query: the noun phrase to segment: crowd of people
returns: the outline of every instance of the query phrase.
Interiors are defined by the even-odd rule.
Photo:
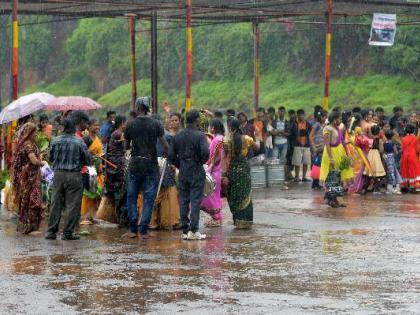
[[[81,111],[67,112],[59,118],[60,133],[55,133],[46,116],[41,116],[37,127],[32,116],[21,120],[15,135],[11,172],[11,183],[6,198],[6,208],[16,212],[18,218],[17,231],[26,234],[38,234],[42,218],[48,213],[48,226],[47,239],[57,239],[62,212],[68,210],[62,238],[66,240],[80,239],[76,232],[80,225],[89,225],[100,219],[116,223],[129,230],[124,236],[148,238],[150,229],[181,229],[183,240],[201,240],[207,237],[199,231],[200,211],[208,214],[207,227],[221,226],[223,222],[223,201],[226,197],[235,228],[248,229],[253,225],[250,159],[261,156],[285,165],[285,181],[281,189],[288,189],[289,182],[312,182],[312,190],[324,189],[327,204],[332,207],[345,206],[336,199],[341,194],[389,194],[414,193],[420,189],[420,116],[413,111],[407,119],[401,107],[394,107],[392,118],[388,119],[380,106],[375,111],[356,107],[348,112],[335,107],[329,114],[316,105],[313,114],[308,117],[303,109],[286,111],[286,107],[258,109],[254,119],[248,119],[247,113],[227,109],[226,113],[192,110],[183,114],[170,112],[164,118],[150,114],[149,98],[138,98],[135,111],[127,118],[112,111],[108,112],[106,122],[102,124]],[[46,175],[48,169],[52,169],[54,178],[50,183]],[[334,189],[333,180],[341,189]]]
[[[328,178],[338,172],[343,193],[358,194],[389,194],[414,193],[420,189],[420,131],[420,115],[414,110],[407,118],[401,106],[393,107],[393,116],[389,118],[385,116],[383,108],[379,107],[374,110],[355,107],[351,111],[335,108],[329,113],[325,112],[321,106],[315,106],[313,115],[306,117],[304,109],[288,111],[289,120],[285,119],[286,108],[279,107],[277,113],[273,107],[266,111],[261,107],[253,121],[248,121],[244,113],[237,114],[242,122],[242,131],[257,136],[264,141],[264,154],[267,159],[276,158],[286,165],[286,181],[305,182],[312,182],[312,189],[325,189]],[[337,201],[337,194],[327,192],[325,198],[330,206],[335,207],[344,206]]]

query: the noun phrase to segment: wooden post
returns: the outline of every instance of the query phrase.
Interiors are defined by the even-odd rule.
[[[260,82],[260,30],[258,22],[254,22],[253,24],[254,42],[254,101],[253,99],[254,107],[254,118],[256,115],[256,113],[259,107]]]
[[[326,11],[327,21],[327,25],[326,44],[325,67],[325,75],[324,92],[323,109],[326,111],[330,110],[329,109],[329,87],[331,71],[331,44],[332,22],[332,0],[326,0],[327,12]]]
[[[157,42],[157,14],[155,10],[152,15],[151,22],[151,83],[152,105],[153,113],[158,113],[158,59],[157,55],[158,51]]]
[[[136,108],[135,104],[137,97],[137,87],[136,54],[135,32],[135,21],[136,15],[132,14],[128,15],[129,17],[129,29],[130,33],[131,55],[131,100],[132,110],[136,112]]]
[[[187,71],[186,94],[186,112],[188,112],[191,108],[192,103],[191,96],[192,73],[192,32],[191,9],[191,0],[186,0],[186,15],[187,37]]]

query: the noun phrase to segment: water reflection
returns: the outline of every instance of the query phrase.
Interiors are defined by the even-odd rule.
[[[205,229],[209,239],[198,242],[181,241],[179,232],[156,232],[156,238],[149,240],[121,240],[123,231],[111,226],[96,226],[85,228],[91,233],[79,242],[48,241],[38,238],[15,236],[13,223],[0,222],[0,246],[5,249],[0,261],[0,276],[4,286],[22,283],[34,290],[41,286],[45,292],[60,292],[59,304],[70,306],[75,312],[108,314],[197,312],[205,314],[253,313],[276,314],[283,310],[287,313],[386,313],[397,310],[403,313],[418,306],[415,297],[420,291],[416,281],[420,278],[420,255],[418,251],[420,220],[411,220],[420,217],[414,196],[404,201],[383,196],[376,198],[357,196],[344,198],[349,207],[341,209],[328,209],[323,203],[322,194],[306,193],[300,202],[298,193],[269,191],[256,198],[255,225],[251,231],[236,230],[228,223],[223,228]],[[16,303],[17,313],[29,313],[30,307]],[[29,299],[27,305],[37,302]],[[19,277],[19,282],[13,281],[14,277]],[[4,312],[0,302],[0,314]]]

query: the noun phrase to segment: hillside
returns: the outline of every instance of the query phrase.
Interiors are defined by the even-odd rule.
[[[58,95],[80,94],[97,99],[102,103],[126,111],[130,98],[129,39],[126,20],[92,19],[54,23],[44,23],[49,17],[21,17],[20,81],[22,94],[40,89]],[[357,27],[335,28],[333,34],[331,106],[382,105],[389,107],[398,104],[408,107],[419,105],[420,75],[420,35],[416,26],[399,27],[394,47],[368,47],[369,27]],[[291,108],[308,107],[322,102],[322,90],[324,55],[324,26],[288,25],[273,23],[261,25],[261,106],[267,106],[284,104]],[[193,31],[194,41],[193,104],[198,107],[221,108],[252,108],[253,38],[251,24],[237,24],[195,26]],[[185,71],[185,31],[183,23],[160,22],[158,43],[159,59],[159,101],[182,106],[184,101]],[[139,94],[150,94],[150,49],[149,24],[141,21],[137,28],[137,60],[139,83]],[[2,95],[8,91],[8,72],[2,71]],[[0,55],[0,61],[8,69],[8,53]],[[0,19],[1,26],[8,27],[9,19],[3,15]],[[10,33],[5,35],[6,52],[10,47]],[[370,22],[368,18],[352,20]]]

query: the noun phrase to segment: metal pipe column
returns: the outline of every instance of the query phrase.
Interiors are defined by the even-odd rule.
[[[192,31],[191,4],[191,0],[186,0],[186,16],[187,38],[187,70],[186,93],[186,112],[188,112],[191,108],[192,103],[191,96],[192,73]]]
[[[151,22],[151,83],[152,105],[153,113],[158,113],[158,58],[157,53],[158,55],[157,36],[157,14],[155,10],[152,15]]]
[[[260,30],[258,22],[254,22],[253,24],[254,40],[254,101],[253,99],[254,107],[254,118],[256,115],[256,113],[259,107],[260,82]]]
[[[326,11],[327,19],[327,25],[326,44],[325,67],[325,77],[324,90],[323,109],[326,111],[330,110],[329,109],[329,87],[331,71],[331,44],[332,22],[332,0],[326,0],[327,12]]]
[[[131,55],[131,100],[132,110],[136,112],[135,104],[137,97],[137,80],[136,59],[136,53],[135,32],[135,20],[136,16],[134,14],[130,14],[129,17],[129,29],[130,33]]]

